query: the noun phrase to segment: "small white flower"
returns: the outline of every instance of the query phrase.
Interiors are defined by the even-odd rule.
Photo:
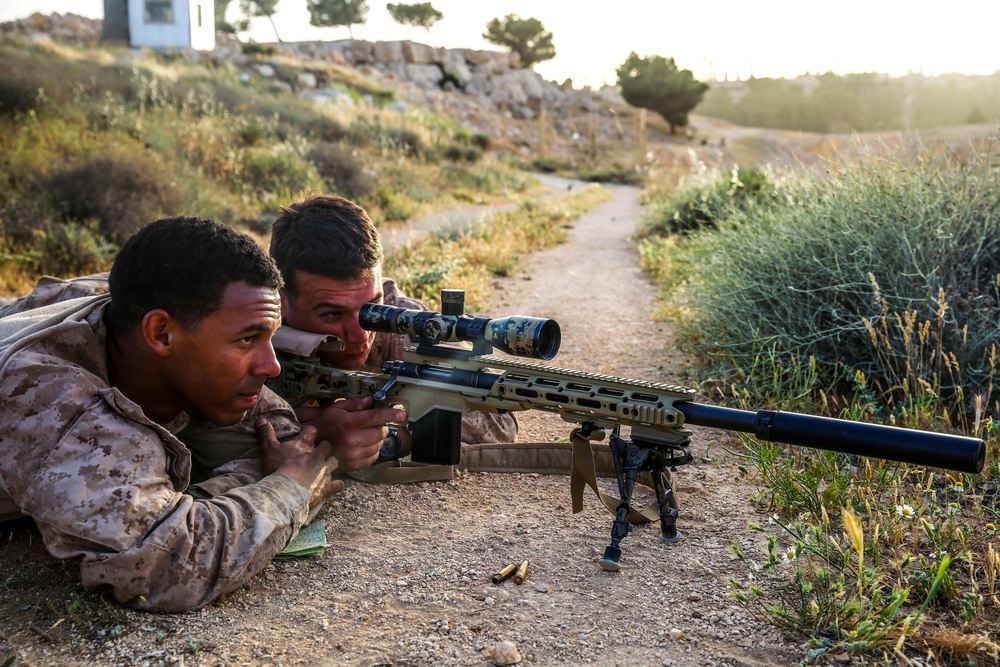
[[[777,524],[780,519],[779,515],[776,513],[774,513],[769,517],[768,522],[769,525],[773,525]]]
[[[788,546],[784,551],[782,555],[782,562],[787,563],[794,561],[797,557],[797,552],[795,546]]]
[[[799,519],[801,522],[808,522],[811,518],[811,512],[807,511],[805,511],[801,513],[800,512]]]
[[[915,518],[916,514],[915,510],[909,505],[904,503],[904,504],[896,506],[896,511],[897,515],[903,518],[911,519]]]
[[[960,493],[964,492],[965,488],[963,483],[961,482],[957,482],[951,487],[954,492]]]
[[[948,513],[951,515],[957,514],[960,510],[960,504],[952,502],[948,504]]]
[[[987,523],[984,528],[986,533],[991,536],[997,532],[997,526],[993,523]]]

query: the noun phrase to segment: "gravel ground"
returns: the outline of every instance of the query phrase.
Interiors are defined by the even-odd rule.
[[[747,501],[754,490],[739,478],[727,449],[729,435],[698,429],[692,443],[697,462],[679,469],[674,478],[680,502],[680,542],[661,544],[656,526],[640,526],[623,541],[622,572],[604,573],[597,563],[610,537],[611,517],[592,495],[586,496],[584,512],[571,514],[568,477],[523,474],[467,473],[449,482],[378,487],[353,481],[321,514],[331,546],[322,557],[275,562],[240,591],[198,613],[158,615],[120,609],[108,596],[80,588],[78,567],[49,558],[30,524],[0,525],[0,665],[266,665],[497,665],[518,657],[524,665],[787,665],[796,662],[802,651],[743,610],[729,595],[728,576],[746,577],[745,567],[731,555],[730,544],[736,541],[747,554],[763,554],[762,537],[745,529],[749,521],[761,521],[761,513]],[[637,189],[617,187],[611,200],[574,223],[569,243],[528,257],[523,275],[497,282],[490,315],[521,314],[554,317],[563,327],[563,350],[551,365],[664,382],[682,382],[684,361],[673,351],[667,326],[650,319],[656,292],[644,282],[626,240],[640,211]],[[568,436],[571,426],[555,416],[521,413],[521,441],[549,441]],[[506,563],[530,562],[527,581],[493,585],[489,577]]]

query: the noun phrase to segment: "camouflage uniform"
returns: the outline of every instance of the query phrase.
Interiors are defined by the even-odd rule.
[[[107,273],[65,280],[47,277],[41,279],[33,292],[0,309],[0,317],[25,310],[75,297],[107,293]],[[518,428],[514,415],[509,413],[502,415],[473,411],[463,414],[461,442],[471,444],[501,442],[506,443],[515,441]],[[362,370],[378,373],[386,361],[403,359],[403,347],[409,344],[408,337],[380,332],[376,334],[372,350]],[[384,303],[391,306],[412,309],[427,310],[423,304],[400,293],[393,279],[383,279]]]
[[[0,320],[0,514],[16,509],[34,519],[52,556],[80,561],[82,581],[86,587],[110,586],[115,597],[126,606],[157,611],[180,611],[200,608],[220,595],[238,588],[262,569],[309,517],[309,491],[286,474],[261,475],[258,458],[235,460],[214,471],[215,476],[190,489],[192,454],[177,436],[186,430],[199,434],[211,433],[211,425],[195,424],[186,412],[168,424],[157,424],[109,382],[104,315],[110,296],[79,298]],[[280,438],[294,434],[298,426],[288,405],[267,391],[250,415],[230,430],[243,436],[239,448],[245,453],[256,445],[252,424],[259,415],[270,418]]]

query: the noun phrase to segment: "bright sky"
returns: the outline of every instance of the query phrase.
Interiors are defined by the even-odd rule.
[[[897,76],[908,72],[990,74],[1000,70],[1000,48],[996,48],[996,30],[1000,23],[1000,3],[995,0],[951,0],[941,3],[888,0],[842,0],[822,3],[805,0],[717,0],[708,3],[697,0],[617,0],[613,2],[586,0],[430,0],[445,17],[428,32],[394,23],[381,0],[370,0],[367,23],[353,27],[355,38],[373,41],[408,39],[438,46],[499,50],[480,37],[490,19],[511,13],[539,19],[553,34],[557,57],[534,67],[544,78],[560,82],[571,77],[576,87],[615,82],[615,70],[630,54],[672,56],[680,67],[692,70],[697,78],[790,77],[805,73],[882,72]],[[348,28],[317,28],[310,26],[306,0],[280,0],[274,22],[283,41],[347,39]],[[34,13],[71,12],[93,18],[103,17],[103,0],[0,0],[0,23]],[[250,37],[261,42],[276,41],[268,19],[255,19]],[[231,0],[230,19],[238,16],[238,0]]]

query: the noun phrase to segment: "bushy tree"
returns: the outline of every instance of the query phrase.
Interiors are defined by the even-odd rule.
[[[514,14],[509,14],[502,19],[494,18],[486,26],[487,30],[483,35],[484,39],[499,46],[507,47],[520,56],[520,67],[529,68],[536,63],[554,58],[556,53],[551,32],[546,31],[542,23],[536,18],[522,19]]]
[[[273,19],[279,0],[240,0],[240,8],[244,15],[249,19],[256,17],[267,17],[269,20],[278,42],[282,42]]]
[[[237,32],[237,26],[231,24],[226,21],[226,13],[231,0],[214,0],[214,5],[215,25],[217,30],[230,33]]]
[[[329,27],[344,26],[348,27],[350,38],[354,40],[352,25],[365,23],[369,8],[367,0],[306,0],[310,14],[310,24],[319,27]]]
[[[675,133],[678,126],[687,126],[689,112],[701,102],[709,86],[696,80],[691,71],[678,69],[673,58],[665,58],[661,56],[640,57],[633,51],[626,60],[616,71],[623,98],[630,105],[651,110],[661,116],[670,126],[671,133]]]
[[[386,5],[388,11],[394,20],[400,24],[423,28],[429,32],[431,27],[437,22],[443,18],[443,13],[435,9],[430,2],[408,4],[394,4],[390,3]]]

